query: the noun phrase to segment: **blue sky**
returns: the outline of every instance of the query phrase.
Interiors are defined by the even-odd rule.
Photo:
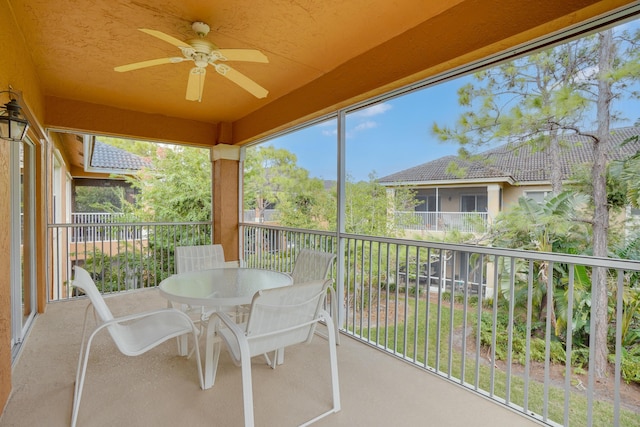
[[[367,180],[372,172],[379,178],[448,155],[456,155],[459,145],[451,142],[446,143],[440,142],[434,137],[431,131],[434,122],[440,125],[452,125],[463,110],[458,106],[456,90],[470,79],[466,78],[448,82],[381,103],[347,116],[347,133],[346,164],[347,172],[355,181]],[[307,169],[312,177],[332,180],[336,179],[336,156],[337,150],[336,123],[334,119],[281,137],[269,142],[273,146],[286,149],[297,155],[297,165]],[[639,116],[638,100],[618,105],[618,109],[625,111],[625,115],[629,120],[613,124],[614,127],[630,126]]]
[[[472,80],[469,75],[380,103],[348,115],[346,125],[347,130],[346,163],[347,173],[355,180],[368,180],[369,174],[374,173],[378,178],[448,155],[455,155],[458,149],[457,143],[439,143],[430,130],[435,122],[439,125],[453,125],[463,111],[458,105],[457,89]],[[336,180],[336,155],[337,149],[336,122],[331,120],[280,137],[269,142],[273,146],[289,150],[297,156],[297,164],[309,171],[312,177]],[[623,111],[627,121],[613,123],[612,127],[631,126],[639,117],[638,100],[617,103],[614,108]],[[638,20],[624,25],[631,31],[638,27]]]
[[[431,128],[434,122],[441,124],[451,124],[459,114],[456,91],[463,81],[456,80],[393,99],[347,115],[347,149],[346,158],[347,172],[356,180],[367,180],[370,173],[375,172],[376,176],[380,177],[450,154],[456,154],[457,144],[438,142],[431,132]],[[308,169],[311,176],[326,179],[336,179],[336,155],[337,149],[336,122],[331,120],[281,137],[269,142],[276,147],[284,148],[296,154],[298,166]]]

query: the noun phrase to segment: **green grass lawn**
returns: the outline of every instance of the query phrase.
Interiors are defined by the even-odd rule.
[[[386,347],[421,366],[428,360],[428,366],[460,383],[463,367],[462,356],[462,331],[465,326],[463,310],[457,307],[452,310],[448,301],[443,303],[438,317],[437,306],[432,301],[429,305],[429,321],[426,323],[426,300],[420,299],[417,307],[415,298],[398,300],[398,306],[408,308],[405,322],[397,327],[391,325],[385,326],[381,324],[379,328],[356,328],[355,333],[373,342]],[[486,349],[482,349],[482,356],[477,367],[475,353],[470,355],[467,348],[467,357],[464,363],[464,382],[489,392],[493,377],[493,395],[505,400],[507,391],[507,375],[505,371],[497,368],[492,371],[486,357]],[[569,425],[574,426],[586,425],[588,404],[586,395],[573,389],[569,396]],[[564,424],[564,388],[550,385],[548,389],[548,398],[547,419],[560,424]],[[530,377],[527,391],[528,411],[541,415],[545,412],[544,405],[545,388],[543,379]],[[596,399],[593,409],[593,426],[613,425],[613,403]],[[512,373],[509,388],[509,401],[520,407],[524,407],[525,391],[525,378]],[[620,426],[640,426],[640,413],[621,409],[620,414]],[[475,337],[477,313],[477,307],[470,307],[466,314],[466,326],[467,336]],[[441,332],[437,335],[438,325]]]

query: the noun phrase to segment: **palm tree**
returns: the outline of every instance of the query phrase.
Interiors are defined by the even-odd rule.
[[[576,220],[580,207],[585,201],[584,197],[571,192],[563,192],[540,203],[524,197],[520,199],[517,206],[497,218],[490,232],[492,244],[496,246],[532,250],[543,252],[584,253],[588,245],[588,225]],[[517,262],[513,273],[507,259],[502,259],[501,270],[500,294],[507,302],[511,297],[511,276],[515,277],[515,289],[513,289],[513,301],[517,316],[526,316],[530,272],[533,273],[531,296],[533,323],[539,325],[546,321],[548,312],[556,336],[560,338],[568,323],[566,306],[568,266],[541,261],[533,262],[531,271],[529,263],[524,260]],[[574,299],[576,306],[582,307],[583,299],[589,297],[590,282],[588,275],[583,271],[576,271],[574,286]],[[548,298],[548,284],[552,283],[551,298]]]

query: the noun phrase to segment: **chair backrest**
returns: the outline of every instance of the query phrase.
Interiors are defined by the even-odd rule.
[[[291,274],[294,284],[298,283],[302,283],[315,280],[323,280],[326,278],[329,271],[336,256],[335,254],[307,249],[302,249],[299,253],[296,259],[293,270]]]
[[[82,290],[90,300],[96,313],[102,322],[106,322],[114,318],[103,298],[90,275],[86,270],[78,266],[74,266],[75,275],[72,281],[72,285]]]
[[[213,245],[183,246],[176,247],[175,260],[176,273],[179,273],[225,267],[225,261],[223,247],[219,244]]]
[[[164,340],[176,336],[175,332],[184,331],[185,326],[189,328],[189,319],[178,318],[168,311],[166,316],[156,315],[153,322],[125,322],[121,323],[113,322],[106,327],[111,337],[118,348],[125,355],[133,356],[141,354]],[[115,320],[113,315],[88,272],[80,267],[74,266],[75,274],[72,285],[83,290],[89,299],[95,311],[102,323]]]
[[[103,323],[114,319],[113,315],[110,310],[92,278],[86,270],[74,265],[75,275],[73,281],[73,285],[83,290],[91,302],[96,313]],[[136,338],[128,326],[117,323],[113,323],[106,328],[120,351],[125,354],[132,354],[132,349],[137,343]]]
[[[95,312],[103,323],[115,319],[88,272],[80,267],[74,265],[75,276],[72,282],[73,286],[82,289],[90,300]],[[110,325],[106,328],[120,351],[125,354],[131,354],[132,345],[135,345],[135,337],[133,337],[128,327],[120,324],[115,323]]]
[[[259,291],[254,295],[246,327],[245,334],[249,343],[251,356],[262,354],[291,345],[310,341],[313,336],[330,280],[317,280],[311,282]]]

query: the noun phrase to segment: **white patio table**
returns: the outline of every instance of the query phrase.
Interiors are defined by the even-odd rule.
[[[209,309],[202,312],[202,326],[206,335],[204,381],[205,389],[211,388],[215,380],[213,373],[218,362],[219,350],[214,351],[214,345],[217,339],[214,335],[216,329],[214,325],[209,326],[208,318],[211,312],[219,310],[229,311],[238,306],[250,304],[255,293],[260,290],[292,285],[293,281],[289,274],[270,270],[253,268],[218,268],[212,269],[175,274],[160,282],[159,289],[161,295],[172,302],[194,306],[202,306]]]

